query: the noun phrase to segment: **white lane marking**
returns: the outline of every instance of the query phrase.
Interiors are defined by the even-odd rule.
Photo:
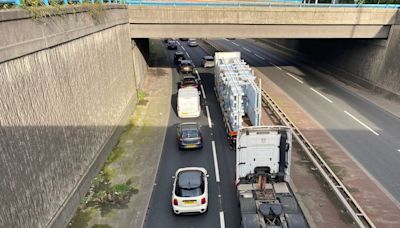
[[[203,99],[206,100],[206,97],[204,89],[202,83],[200,86],[201,88]]]
[[[210,142],[212,143],[213,156],[214,160],[215,172],[216,178],[216,182],[220,182],[220,179],[218,165],[217,156],[216,152],[215,141]]]
[[[396,150],[399,152],[400,152],[400,149]]]
[[[200,80],[200,77],[197,69],[194,70],[197,76],[197,79]]]
[[[286,74],[294,79],[300,83],[303,84],[303,81],[299,79],[293,75],[289,73],[286,73]]]
[[[182,46],[179,41],[175,41],[181,46],[182,48]]]
[[[270,64],[274,66],[280,70],[281,70],[283,69],[271,62],[269,62]]]
[[[240,45],[234,42],[231,43],[235,45],[237,46],[241,46]]]
[[[220,226],[221,228],[225,228],[225,227],[224,212],[222,211],[220,211]]]
[[[183,47],[185,46],[181,46],[184,51],[185,51],[187,50]]]
[[[247,49],[248,48],[243,47],[244,51],[245,49],[246,51],[251,53],[251,50]]]
[[[261,56],[257,54],[254,54],[255,56],[263,60],[264,60],[266,59]]]
[[[212,128],[211,119],[209,110],[208,106],[206,106],[206,110],[208,121],[209,128]]]
[[[185,52],[189,59],[190,58],[191,58],[189,54],[187,53],[189,52]]]
[[[360,124],[372,132],[376,135],[379,136],[379,134],[371,128],[361,121],[351,114],[345,110],[344,112],[349,116],[352,118]]]
[[[322,94],[318,91],[313,88],[310,88],[310,89],[326,100],[331,103],[332,103],[334,102]]]

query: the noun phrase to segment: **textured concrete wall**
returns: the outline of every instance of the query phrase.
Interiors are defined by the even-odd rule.
[[[57,18],[49,18],[48,23],[34,22],[28,18],[0,20],[1,37],[6,37],[5,30],[19,25],[25,28],[17,33],[9,33],[8,36],[19,36],[25,39],[13,38],[20,43],[12,43],[13,37],[0,41],[1,54],[0,67],[0,193],[0,227],[43,227],[47,226],[62,227],[72,215],[82,195],[86,193],[91,178],[98,170],[117,139],[116,134],[122,130],[121,124],[136,104],[136,84],[134,72],[133,53],[126,14],[111,11],[112,16],[105,11],[103,16],[109,19],[90,23],[85,27],[78,27],[85,24],[80,20],[91,21],[88,14],[73,14]],[[27,52],[23,50],[26,43],[30,43],[43,40]],[[60,32],[65,36],[61,39],[53,40]],[[134,64],[144,64],[141,60]],[[35,32],[38,28],[42,33]],[[49,32],[43,33],[43,28]],[[73,21],[77,23],[75,28]]]
[[[283,40],[285,39],[269,40],[275,43],[304,54],[309,61],[316,66],[321,66],[332,72],[339,77],[350,80],[365,87],[390,97],[398,99],[400,96],[400,66],[399,62],[400,56],[400,25],[393,25],[389,39],[385,40],[367,40],[333,39],[329,40],[305,39]]]

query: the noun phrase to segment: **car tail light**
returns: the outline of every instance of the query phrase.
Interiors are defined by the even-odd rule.
[[[204,196],[201,200],[201,204],[205,204],[206,202],[206,198]]]
[[[178,200],[176,199],[175,200],[174,198],[173,203],[176,207],[178,204]]]

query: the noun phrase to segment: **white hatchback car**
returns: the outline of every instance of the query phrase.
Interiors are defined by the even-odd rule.
[[[185,167],[177,170],[174,177],[174,181],[171,201],[174,214],[191,213],[203,213],[207,211],[208,203],[208,175],[206,169],[199,167]]]

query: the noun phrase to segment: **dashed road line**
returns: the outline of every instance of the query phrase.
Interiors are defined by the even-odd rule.
[[[254,54],[255,56],[263,60],[264,60],[266,59],[261,56],[257,54]]]
[[[310,89],[326,100],[331,103],[332,103],[334,102],[322,94],[318,91],[313,88],[310,88]]]
[[[345,110],[344,112],[349,116],[359,123],[360,124],[369,130],[376,135],[379,136],[379,133],[378,133],[371,128],[367,125],[348,112]]]
[[[240,45],[234,42],[231,43],[235,45],[237,46],[241,46]]]
[[[247,49],[248,48],[243,47],[243,49],[250,53],[251,53],[251,50]]]
[[[282,68],[278,66],[271,62],[269,62],[270,64],[274,66],[280,70],[282,70]]]
[[[208,121],[209,128],[212,128],[212,126],[210,114],[208,106],[206,106],[206,110]]]
[[[206,97],[204,89],[202,84],[200,85],[202,94],[204,100],[206,100]]]
[[[189,54],[187,53],[189,52],[185,52],[189,59],[190,58],[191,58]]]
[[[396,150],[399,152],[400,152],[400,149]]]
[[[196,68],[195,70],[194,70],[197,76],[197,79],[200,80],[201,79],[197,70]]]
[[[222,211],[220,211],[220,226],[221,228],[225,228],[225,227],[224,212]]]
[[[185,51],[187,50],[183,47],[185,46],[181,46],[184,51]]]
[[[218,164],[217,156],[216,151],[215,141],[214,140],[210,143],[212,143],[213,156],[215,169],[216,182],[219,183],[220,181],[219,171]]]
[[[289,73],[286,73],[286,74],[294,79],[300,83],[303,84],[303,81],[299,79],[293,75]]]

